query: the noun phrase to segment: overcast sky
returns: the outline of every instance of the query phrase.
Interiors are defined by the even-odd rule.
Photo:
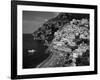
[[[47,20],[58,15],[58,13],[56,12],[46,12],[32,11],[23,11],[23,33],[32,33],[36,30]]]

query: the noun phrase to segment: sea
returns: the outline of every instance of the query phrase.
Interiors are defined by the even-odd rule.
[[[46,59],[47,59],[50,54],[49,54],[45,52],[47,48],[47,47],[43,45],[45,43],[43,41],[39,40],[34,40],[34,36],[33,38],[32,34],[23,34],[23,68],[25,69],[32,68],[36,68],[36,66],[40,64],[40,63]],[[30,53],[28,52],[28,50],[33,50],[36,52]]]

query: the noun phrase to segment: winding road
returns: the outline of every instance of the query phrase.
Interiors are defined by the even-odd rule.
[[[50,67],[54,66],[52,64],[57,56],[55,53],[51,53],[49,57],[37,66],[37,68],[41,68],[42,67],[43,68],[48,67],[52,66]]]

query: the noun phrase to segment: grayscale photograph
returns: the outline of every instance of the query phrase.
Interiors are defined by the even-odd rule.
[[[42,2],[36,2],[30,1],[32,2],[22,1],[12,1],[12,5],[11,12],[12,10],[11,23],[12,23],[11,28],[11,70],[12,76],[11,74],[12,79],[18,79],[33,78],[54,77],[65,76],[86,75],[93,74],[97,74],[97,35],[97,6],[95,5],[88,5],[82,4],[84,5],[76,4],[70,4]]]
[[[58,12],[54,12],[36,11],[23,11],[22,25],[23,30],[22,34],[23,38],[22,37],[23,43],[22,42],[23,50],[23,69],[34,68],[47,68],[52,67],[50,68],[63,67],[68,67],[85,66],[89,66],[90,64],[90,24],[89,26],[90,21],[89,14],[75,13]]]

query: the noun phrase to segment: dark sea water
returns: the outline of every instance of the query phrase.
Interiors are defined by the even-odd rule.
[[[47,49],[44,45],[43,47],[43,42],[39,40],[38,41],[33,39],[33,38],[32,34],[23,34],[23,68],[34,68],[43,61],[50,55],[48,54],[46,54],[45,51]],[[30,49],[37,50],[33,53],[29,53],[28,50],[32,50]]]

